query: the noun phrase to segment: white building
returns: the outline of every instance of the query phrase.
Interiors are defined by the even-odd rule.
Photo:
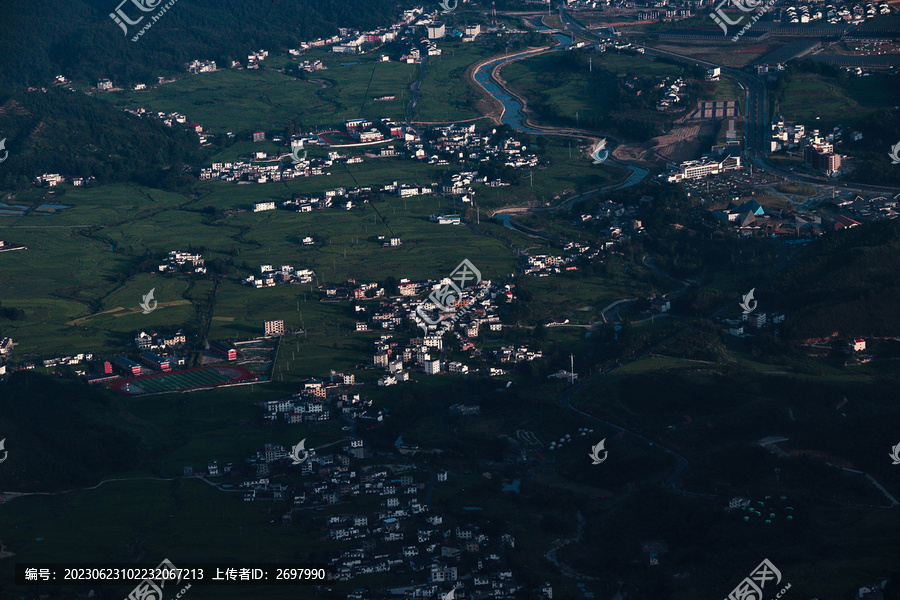
[[[279,336],[284,335],[285,331],[284,324],[283,320],[268,320],[264,322],[264,329],[266,337],[275,336]]]

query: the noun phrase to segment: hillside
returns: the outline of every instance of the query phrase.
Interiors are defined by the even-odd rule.
[[[0,174],[0,189],[28,188],[36,173],[59,173],[65,176],[95,177],[98,184],[129,181],[158,188],[169,189],[187,183],[181,176],[183,162],[199,159],[195,153],[199,148],[196,135],[184,129],[167,127],[157,120],[141,118],[115,109],[107,103],[82,94],[53,88],[46,93],[17,91],[0,101],[0,125],[9,155]]]
[[[132,468],[137,458],[140,443],[137,437],[122,426],[112,424],[116,419],[121,420],[108,400],[98,391],[84,384],[57,380],[38,374],[24,371],[13,374],[0,388],[0,439],[5,438],[5,450],[9,453],[0,470],[0,491],[54,491],[95,484],[105,476]]]
[[[786,339],[802,339],[827,336],[836,331],[843,336],[894,336],[900,334],[900,316],[896,309],[900,302],[900,265],[895,260],[900,247],[900,223],[892,220],[872,223],[827,235],[804,250],[794,265],[778,274],[760,297],[761,304],[765,300],[783,308],[788,314],[784,328]]]
[[[246,62],[248,53],[262,48],[274,50],[299,47],[301,41],[338,34],[338,27],[371,28],[391,23],[408,3],[383,0],[365,0],[353,3],[353,11],[347,10],[346,3],[335,0],[301,0],[294,2],[249,3],[242,0],[194,0],[174,3],[136,43],[109,16],[119,4],[114,0],[75,0],[68,2],[41,0],[26,3],[4,0],[0,4],[0,54],[17,58],[0,63],[0,90],[12,87],[45,86],[60,73],[71,80],[93,82],[105,76],[123,84],[155,82],[158,75],[184,73],[184,64],[194,59],[214,60],[224,65],[231,60]],[[145,5],[156,6],[163,3],[147,0]],[[137,11],[130,4],[122,9]],[[131,31],[136,32],[140,26],[131,26]]]

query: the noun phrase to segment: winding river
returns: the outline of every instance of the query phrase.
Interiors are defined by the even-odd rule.
[[[509,57],[499,58],[481,65],[474,74],[474,78],[492,96],[503,105],[504,109],[501,121],[516,130],[526,133],[544,135],[565,135],[582,138],[587,136],[570,134],[553,133],[536,129],[527,125],[522,102],[508,93],[496,82],[491,77],[491,73],[496,66],[525,58],[545,52],[545,50],[535,50],[530,52],[522,53]],[[605,163],[618,167],[630,170],[631,174],[626,181],[621,184],[605,188],[601,191],[630,187],[641,181],[649,173],[646,169],[622,163],[610,158]],[[560,44],[551,51],[565,51],[572,43],[573,39],[567,35],[558,33],[553,36]],[[542,24],[536,23],[536,30],[545,31],[549,29]],[[510,226],[507,218],[506,225]]]

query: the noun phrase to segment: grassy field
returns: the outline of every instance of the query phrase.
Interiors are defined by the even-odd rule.
[[[848,127],[852,127],[866,120],[871,114],[884,107],[896,104],[898,99],[897,93],[887,75],[875,74],[868,77],[838,80],[808,73],[796,73],[791,79],[780,100],[774,107],[774,114],[782,115],[786,121],[804,123],[809,128],[817,128],[825,132],[840,124]]]
[[[681,74],[681,68],[672,65],[651,61],[644,57],[608,53],[592,53],[594,72],[560,71],[557,63],[565,56],[556,53],[546,54],[514,62],[502,69],[501,75],[511,88],[532,103],[553,104],[557,106],[560,116],[571,119],[588,119],[593,115],[598,117],[609,114],[609,88],[597,81],[600,69],[605,69],[613,79],[639,75],[643,76],[676,77]],[[654,113],[647,118],[658,118]]]
[[[702,45],[695,43],[683,43],[666,41],[665,43],[654,44],[654,46],[664,50],[729,67],[740,68],[750,64],[777,47],[773,44],[758,44],[744,45],[732,43],[730,40],[721,42],[712,42]]]
[[[711,101],[734,100],[738,100],[741,107],[741,114],[744,115],[746,102],[745,103],[746,96],[745,92],[739,87],[737,83],[725,78],[721,78],[716,84],[712,97],[702,99]]]
[[[289,199],[292,188],[281,184],[238,186],[213,183],[197,202],[170,194],[151,202],[145,189],[125,186],[103,190],[70,190],[64,198],[74,207],[56,215],[17,218],[3,237],[29,246],[27,250],[4,254],[4,307],[25,309],[26,318],[4,324],[4,333],[22,341],[18,350],[24,357],[35,353],[89,351],[103,353],[116,351],[140,329],[177,327],[196,320],[213,287],[209,277],[159,274],[155,266],[169,250],[194,248],[208,261],[231,257],[235,271],[220,285],[213,324],[213,337],[249,337],[259,331],[265,318],[285,317],[291,327],[299,292],[309,293],[309,286],[288,286],[259,290],[240,286],[238,279],[258,271],[259,264],[287,264],[316,270],[320,283],[338,283],[348,278],[382,281],[390,275],[420,280],[448,274],[464,257],[476,263],[487,278],[511,273],[516,259],[500,240],[476,235],[467,227],[440,226],[428,220],[429,214],[456,210],[447,199],[433,197],[389,198],[375,204],[386,220],[382,223],[370,205],[345,212],[335,209],[305,214],[283,211],[238,214],[217,219],[193,210],[200,207],[239,208],[267,198]],[[361,183],[396,178],[430,184],[430,176],[417,162],[389,160],[379,166],[364,164],[354,174]],[[158,309],[145,316],[138,305],[148,291],[154,288]],[[383,248],[379,235],[399,235],[405,243],[401,248]],[[61,224],[79,221],[101,227],[89,234]],[[146,256],[152,259],[148,269],[126,277],[125,273]],[[329,178],[330,185],[353,185],[348,173]],[[125,208],[115,215],[107,206],[115,196]],[[311,182],[297,182],[296,191],[312,191]],[[316,244],[308,247],[299,242],[306,234],[314,237]],[[312,313],[308,323],[315,329],[317,321]],[[28,287],[16,282],[29,278]],[[333,309],[324,307],[322,317]]]
[[[339,55],[323,50],[312,50],[296,58],[274,57],[263,62],[260,70],[221,70],[189,77],[144,91],[129,91],[101,96],[121,108],[144,108],[149,111],[180,112],[186,115],[189,121],[201,124],[207,132],[218,134],[227,132],[282,131],[291,121],[306,128],[335,126],[354,118],[378,119],[384,117],[403,121],[410,96],[409,86],[419,77],[419,65],[396,62],[380,62],[378,53],[367,55]],[[480,96],[468,86],[463,75],[469,64],[492,55],[496,51],[486,42],[465,43],[448,39],[442,46],[442,55],[429,57],[414,119],[423,122],[473,119],[481,116],[475,108]],[[321,60],[327,69],[307,74],[305,81],[283,74],[279,70],[302,60]],[[375,102],[373,98],[395,95],[396,100]],[[267,150],[260,144],[256,149]]]
[[[444,454],[388,459],[416,466],[417,482],[446,467],[452,480],[428,491],[447,528],[471,522],[516,535],[516,546],[504,548],[504,558],[531,587],[551,580],[558,597],[615,596],[618,577],[654,586],[678,600],[724,592],[764,556],[771,556],[799,588],[837,596],[859,582],[845,573],[888,573],[898,525],[887,511],[865,509],[885,499],[865,480],[808,459],[777,459],[754,443],[764,435],[788,435],[794,448],[826,450],[872,472],[894,490],[881,439],[897,415],[892,367],[884,362],[843,369],[800,354],[783,357],[696,320],[676,315],[621,327],[577,327],[599,322],[602,308],[620,298],[642,298],[681,287],[640,264],[640,247],[603,255],[603,276],[519,277],[517,291],[534,299],[500,311],[519,311],[501,331],[486,333],[478,343],[486,355],[504,345],[525,344],[543,350],[546,360],[509,366],[505,376],[412,374],[412,383],[353,388],[389,416],[373,430],[359,423],[355,434],[386,457],[397,437]],[[132,468],[94,489],[16,499],[0,511],[1,540],[20,561],[173,561],[314,562],[332,556],[347,543],[327,541],[324,516],[373,513],[382,499],[362,496],[339,506],[293,512],[293,525],[280,524],[291,502],[244,502],[241,495],[180,474],[187,465],[201,472],[209,460],[240,467],[266,444],[340,445],[352,434],[343,419],[313,424],[264,423],[258,402],[287,397],[303,379],[344,372],[369,385],[384,372],[369,367],[381,331],[355,332],[358,317],[349,302],[321,302],[315,287],[355,279],[358,283],[442,278],[466,257],[490,280],[505,282],[522,257],[512,248],[558,255],[560,248],[487,219],[488,208],[554,204],[573,193],[608,185],[624,176],[620,169],[590,163],[576,143],[558,139],[525,140],[544,162],[511,187],[475,189],[482,220],[476,227],[471,209],[441,197],[381,198],[350,210],[242,212],[225,216],[222,211],[343,186],[441,182],[456,169],[397,158],[367,159],[359,165],[333,167],[328,176],[259,185],[200,182],[194,197],[130,186],[75,189],[64,185],[52,199],[72,207],[54,214],[0,217],[0,239],[27,245],[28,250],[0,254],[0,292],[4,308],[23,308],[24,319],[0,321],[1,333],[17,340],[16,359],[92,351],[104,358],[126,352],[137,331],[209,326],[208,339],[245,339],[262,335],[263,320],[283,319],[288,330],[304,330],[281,338],[271,382],[192,393],[129,397],[108,394],[108,406],[144,443]],[[316,98],[314,85],[268,71],[223,72],[195,77],[146,93],[152,102],[174,107],[210,128],[279,128],[291,118],[341,120],[359,115],[390,116],[417,67],[317,52],[330,69],[315,75],[342,80]],[[444,56],[430,58],[419,119],[461,118],[472,110],[459,69],[487,51],[486,46],[446,43]],[[791,497],[803,526],[799,530],[733,525],[721,508],[735,495]],[[576,72],[558,90],[531,90],[563,103],[568,114],[598,108],[603,96]],[[314,283],[257,289],[239,283],[263,264],[314,269]],[[774,249],[758,267],[705,270],[703,285],[738,296],[749,277],[763,278],[775,263]],[[522,224],[562,237],[593,242],[594,230],[571,223],[577,215],[544,212],[521,217]],[[169,250],[199,251],[221,277],[160,274],[155,267]],[[594,55],[616,77],[681,74],[678,68],[629,56]],[[297,598],[296,587],[193,587],[190,598]],[[560,550],[559,559],[595,577],[580,588],[543,557],[557,539],[576,535],[576,512],[586,519],[584,538]],[[663,486],[677,465],[660,444],[690,461],[676,485],[716,498],[683,498]],[[569,383],[546,376],[569,363],[570,354],[581,383],[570,396],[578,414],[559,402]],[[334,586],[340,593],[365,585],[400,585],[419,575],[396,572]],[[641,543],[661,538],[672,547],[648,576]],[[542,68],[538,57],[503,71],[525,89]],[[540,440],[523,463],[505,462],[521,430]],[[255,150],[279,152],[277,145],[243,143],[219,152],[214,160],[232,160]],[[607,439],[610,457],[602,466],[589,464],[586,453],[599,439]],[[465,210],[464,226],[440,226],[428,216]],[[691,344],[699,339],[719,352],[712,360],[692,360]],[[478,417],[452,416],[448,407],[461,402],[482,407]],[[145,316],[137,303],[152,288],[160,305]],[[447,356],[483,369],[488,363],[451,348]],[[255,477],[248,471],[212,479],[234,485]],[[195,372],[146,384],[162,391]],[[734,97],[738,90],[723,80],[713,98]],[[398,93],[396,105],[372,104],[371,96]],[[575,442],[552,452],[548,442],[571,434]],[[26,193],[8,203],[41,203],[40,193]],[[290,474],[276,480],[296,486],[313,478]],[[568,326],[534,328],[548,319],[569,319]],[[384,248],[382,236],[399,236],[403,246]],[[419,331],[389,332],[401,344]],[[0,577],[12,577],[12,562],[1,562]],[[627,364],[601,376],[591,376],[621,360]],[[379,543],[378,552],[396,552],[401,546]],[[112,100],[131,102],[145,96],[130,93]],[[622,308],[623,317],[642,318],[637,309]],[[833,408],[844,397],[851,399],[843,414]],[[443,89],[459,101],[441,105]],[[501,491],[515,479],[519,492]],[[687,583],[671,576],[690,571]],[[358,302],[374,308],[381,299]],[[579,426],[596,430],[580,437]]]
[[[491,46],[481,42],[465,43],[458,41],[448,41],[441,44],[442,55],[428,57],[426,68],[426,76],[421,86],[415,116],[415,121],[428,122],[435,122],[472,119],[482,116],[475,108],[481,96],[469,86],[464,75],[468,65],[489,57],[495,53]]]
[[[292,119],[305,127],[339,125],[348,119],[363,117],[374,119],[385,117],[401,119],[405,116],[404,94],[408,101],[408,85],[417,74],[415,66],[396,62],[376,62],[374,56],[345,58],[344,62],[356,62],[345,67],[329,58],[330,68],[310,74],[306,82],[267,68],[256,70],[224,70],[192,76],[145,91],[124,93],[103,96],[121,108],[142,107],[150,111],[180,112],[212,133],[283,130]],[[388,102],[373,102],[374,98],[389,94],[397,95],[397,100]]]

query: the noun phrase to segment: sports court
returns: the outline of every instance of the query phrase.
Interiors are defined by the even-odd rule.
[[[156,374],[118,382],[112,384],[112,389],[126,395],[135,395],[182,391],[216,386],[228,383],[251,380],[257,378],[254,374],[244,369],[236,367],[210,366],[169,373]]]

